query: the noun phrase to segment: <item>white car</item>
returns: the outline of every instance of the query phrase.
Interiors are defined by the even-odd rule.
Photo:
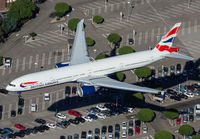
[[[45,125],[52,129],[55,129],[56,127],[56,125],[51,123],[48,123]]]
[[[133,113],[134,111],[134,109],[130,107],[129,106],[128,111],[129,113]]]
[[[5,58],[5,67],[11,67],[11,63],[12,59],[10,58]]]
[[[101,113],[97,113],[96,115],[98,118],[105,119],[107,117],[105,115]]]
[[[142,129],[143,129],[143,133],[146,134],[148,130],[148,127],[147,126],[143,126]]]
[[[112,139],[113,138],[113,134],[112,133],[108,133],[108,139]]]
[[[85,121],[90,122],[94,121],[93,120],[93,119],[87,116],[82,116],[83,119],[85,119]]]
[[[126,130],[122,130],[122,136],[120,137],[125,138],[127,137],[127,133]]]
[[[127,124],[124,120],[124,122],[122,122],[122,130],[126,130],[127,128]]]
[[[67,118],[66,115],[65,115],[61,113],[57,113],[56,116],[57,118],[62,119],[66,119]]]
[[[108,108],[104,107],[104,106],[100,104],[95,107],[102,111],[108,110]]]
[[[188,93],[183,93],[188,97],[193,98],[194,96],[194,94],[190,92],[186,92]]]

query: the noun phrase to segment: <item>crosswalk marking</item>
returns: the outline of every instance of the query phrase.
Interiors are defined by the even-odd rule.
[[[49,52],[48,63],[49,66],[51,63],[52,52]]]
[[[41,66],[44,66],[45,64],[45,53],[43,53],[42,56],[42,62]]]
[[[22,71],[26,70],[25,69],[25,65],[26,57],[23,57],[22,67]]]
[[[62,54],[61,61],[64,61],[65,53],[65,49],[62,49]]]
[[[195,19],[194,24],[194,32],[197,32],[198,23],[197,19]]]
[[[13,66],[11,66],[8,71],[9,75],[10,74],[12,70],[11,71],[12,67]]]
[[[35,64],[34,62],[35,65],[35,68],[38,68],[39,56],[39,54],[36,54]]]
[[[141,45],[142,37],[142,32],[139,33],[138,44]]]
[[[154,27],[151,32],[151,42],[155,41],[154,40],[154,36],[155,38],[154,33]]]
[[[57,63],[58,56],[57,53],[58,55],[58,50],[56,50],[55,55],[55,63]]]
[[[33,56],[30,56],[29,61],[29,65],[28,69],[31,69],[32,62]]]
[[[161,33],[160,31],[161,31],[160,27],[159,26],[157,33],[157,41],[159,41],[161,36],[160,37]]]
[[[18,72],[19,64],[19,58],[17,58],[16,63],[16,67],[15,72]]]
[[[146,45],[148,38],[148,31],[146,31],[145,34],[145,41],[144,41]]]
[[[191,31],[191,21],[188,21],[188,32],[190,35]]]

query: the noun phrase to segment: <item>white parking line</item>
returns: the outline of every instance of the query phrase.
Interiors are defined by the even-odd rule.
[[[42,62],[41,66],[44,66],[45,64],[45,53],[43,53],[42,56]]]
[[[197,32],[198,23],[197,19],[195,19],[194,24],[194,32]]]
[[[145,34],[145,40],[144,41],[146,45],[148,38],[148,31],[146,31]]]
[[[31,113],[31,109],[32,99],[29,99],[29,105],[28,109],[29,107],[28,113]]]
[[[22,66],[22,71],[26,70],[25,69],[25,67],[26,63],[25,65],[26,57],[23,57]]]
[[[32,62],[33,56],[30,56],[29,61],[29,67],[27,68],[31,69]]]
[[[5,114],[5,105],[2,106],[3,110],[2,112],[2,116],[1,120],[4,120]]]
[[[34,62],[35,65],[35,68],[38,68],[39,56],[39,54],[36,54],[35,64]]]
[[[8,118],[12,117],[11,116],[12,104],[9,104],[8,114]]]
[[[61,61],[64,61],[65,53],[65,49],[62,49],[62,54]],[[67,49],[67,48],[66,47],[66,49]]]
[[[19,64],[19,58],[17,58],[16,61],[16,65],[15,72],[18,72]]]
[[[154,27],[151,32],[151,42],[154,42],[154,36],[155,38],[154,31]]]
[[[161,37],[160,34],[161,36],[161,30],[159,26],[158,28],[157,37],[157,41],[159,41]]]
[[[141,45],[142,37],[142,32],[140,32],[139,35],[138,41],[138,45]]]
[[[39,110],[39,105],[40,107],[39,102],[39,97],[36,97],[37,110],[38,112]]]
[[[58,50],[56,50],[55,57],[55,63],[57,63],[58,57],[57,53],[58,55]]]
[[[191,32],[191,21],[188,21],[188,34],[192,33]]]
[[[49,52],[48,63],[49,66],[51,63],[52,52]]]

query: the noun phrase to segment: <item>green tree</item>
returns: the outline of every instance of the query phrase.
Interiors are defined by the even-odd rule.
[[[17,22],[16,19],[12,18],[4,18],[2,24],[1,25],[2,31],[6,34],[7,34],[15,30],[17,26]]]
[[[198,134],[193,136],[192,135],[192,139],[200,139],[200,134]]]
[[[96,43],[95,42],[92,38],[88,37],[86,37],[86,40],[87,46],[92,46]]]
[[[140,67],[142,68],[138,68],[133,72],[140,78],[145,78],[151,75],[151,69],[148,67]]]
[[[16,21],[20,21],[24,20],[29,19],[33,16],[36,11],[36,7],[37,8],[35,4],[29,0],[16,0],[16,1],[12,3],[9,10],[7,14],[8,17],[12,19],[16,19]]]
[[[173,139],[173,135],[169,132],[164,130],[159,130],[161,131],[156,132],[154,136],[154,139]]]
[[[97,15],[93,17],[93,22],[98,23],[96,24],[100,24],[103,23],[104,19],[104,18],[98,15]]]
[[[179,115],[177,111],[175,110],[170,109],[172,110],[167,110],[163,112],[164,114],[167,118],[172,120],[177,118]]]
[[[122,81],[123,80],[125,76],[123,72],[117,72],[116,74],[117,80]]]
[[[127,54],[135,52],[135,51],[132,47],[128,46],[124,46],[120,48],[119,49],[118,51],[119,55]]]
[[[140,110],[137,114],[137,118],[142,121],[145,122],[149,122],[153,120],[154,114],[154,113],[151,109],[147,108],[144,108]]]
[[[178,130],[181,135],[188,136],[193,134],[194,132],[194,130],[192,126],[185,124],[187,125],[183,125],[178,129],[180,130]]]
[[[54,8],[56,12],[56,15],[59,17],[61,17],[66,13],[70,11],[70,7],[67,3],[63,2],[60,2],[56,4]]]
[[[78,18],[72,18],[74,19],[70,19],[68,22],[68,27],[70,30],[75,31],[77,27],[78,22],[79,24],[80,19]]]
[[[107,40],[112,43],[116,43],[120,42],[121,39],[120,35],[119,35],[116,33],[112,33],[108,35]]]
[[[144,99],[143,94],[139,92],[135,93],[133,93],[133,97],[138,98],[136,99],[143,100]]]
[[[104,59],[102,58],[107,58],[109,56],[104,53],[100,53],[100,54],[96,56],[95,60]]]

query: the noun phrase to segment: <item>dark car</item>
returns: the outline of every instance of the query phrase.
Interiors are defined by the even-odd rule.
[[[25,135],[25,133],[20,130],[21,131],[17,132],[14,133],[16,137],[21,137],[22,139]]]
[[[17,110],[18,115],[21,115],[23,113],[23,109],[22,108],[18,108],[18,112]]]
[[[4,133],[9,133],[13,134],[14,132],[12,129],[8,128],[3,128]]]
[[[100,129],[99,128],[95,128],[95,133],[94,131],[95,136],[99,136],[100,134]]]
[[[75,119],[82,123],[86,122],[84,121],[86,120],[81,117],[76,117]]]
[[[177,96],[181,98],[188,99],[188,98],[189,97],[184,94],[178,94]]]
[[[74,135],[74,139],[79,139],[79,134],[75,133]]]
[[[120,125],[119,124],[115,124],[115,132],[120,132]]]
[[[75,119],[69,119],[69,122],[76,125],[79,124],[79,121]]]
[[[106,134],[107,130],[107,126],[102,126],[102,134]]]
[[[40,118],[36,118],[38,119],[35,119],[35,123],[36,122],[40,124],[46,124],[46,121]]]
[[[2,117],[2,115],[3,107],[0,105],[0,121]]]
[[[46,129],[42,126],[38,126],[37,129],[39,132],[44,132],[45,130]]]
[[[60,136],[60,139],[66,139],[65,136],[61,135],[63,136]]]
[[[82,131],[81,135],[81,139],[86,139],[86,133],[87,135],[86,131]]]
[[[115,139],[119,139],[120,135],[120,133],[119,132],[115,132]]]
[[[0,93],[4,94],[8,94],[8,91],[5,89],[1,88],[0,91]]]
[[[135,126],[136,126],[140,127],[141,123],[141,121],[139,120],[135,120]]]
[[[104,107],[109,108],[107,109],[112,109],[113,108],[111,104],[110,103],[106,103],[105,105],[104,103]]]
[[[189,121],[194,121],[194,117],[191,113],[189,116]]]
[[[128,39],[129,45],[133,45],[134,43],[134,42],[133,38],[130,38]]]
[[[31,131],[31,128],[28,128],[24,130],[24,132],[26,135],[30,135]]]
[[[18,106],[23,107],[24,105],[24,99],[21,97],[19,97],[18,102]]]
[[[10,139],[15,139],[16,137],[16,135],[14,134],[9,134],[6,136]]]
[[[45,125],[41,125],[40,127],[46,130],[47,130],[51,129],[49,127]]]
[[[180,74],[181,70],[181,64],[177,64],[176,69],[176,73],[179,74]]]
[[[3,134],[4,133],[3,129],[0,128],[0,134]]]
[[[129,136],[133,136],[133,129],[128,128],[130,129],[128,129],[128,134]]]
[[[16,115],[16,111],[15,110],[11,110],[11,117],[15,117]]]
[[[65,94],[69,96],[71,93],[71,87],[70,86],[66,86],[65,89]]]
[[[68,135],[67,139],[72,139],[72,136],[70,135]]]
[[[76,95],[77,91],[77,87],[74,87],[73,85],[72,90],[72,94],[75,95]]]
[[[97,120],[98,118],[96,115],[92,114],[88,114],[88,117],[92,118],[93,120]]]
[[[177,101],[181,101],[181,98],[175,95],[174,96],[170,96],[170,99],[173,99]]]
[[[167,89],[167,93],[171,95],[177,95],[177,92],[171,89]]]
[[[112,133],[113,131],[113,127],[114,126],[110,125],[108,127],[108,133]]]
[[[34,128],[31,128],[30,131],[32,134],[37,134],[38,132],[38,130]]]

